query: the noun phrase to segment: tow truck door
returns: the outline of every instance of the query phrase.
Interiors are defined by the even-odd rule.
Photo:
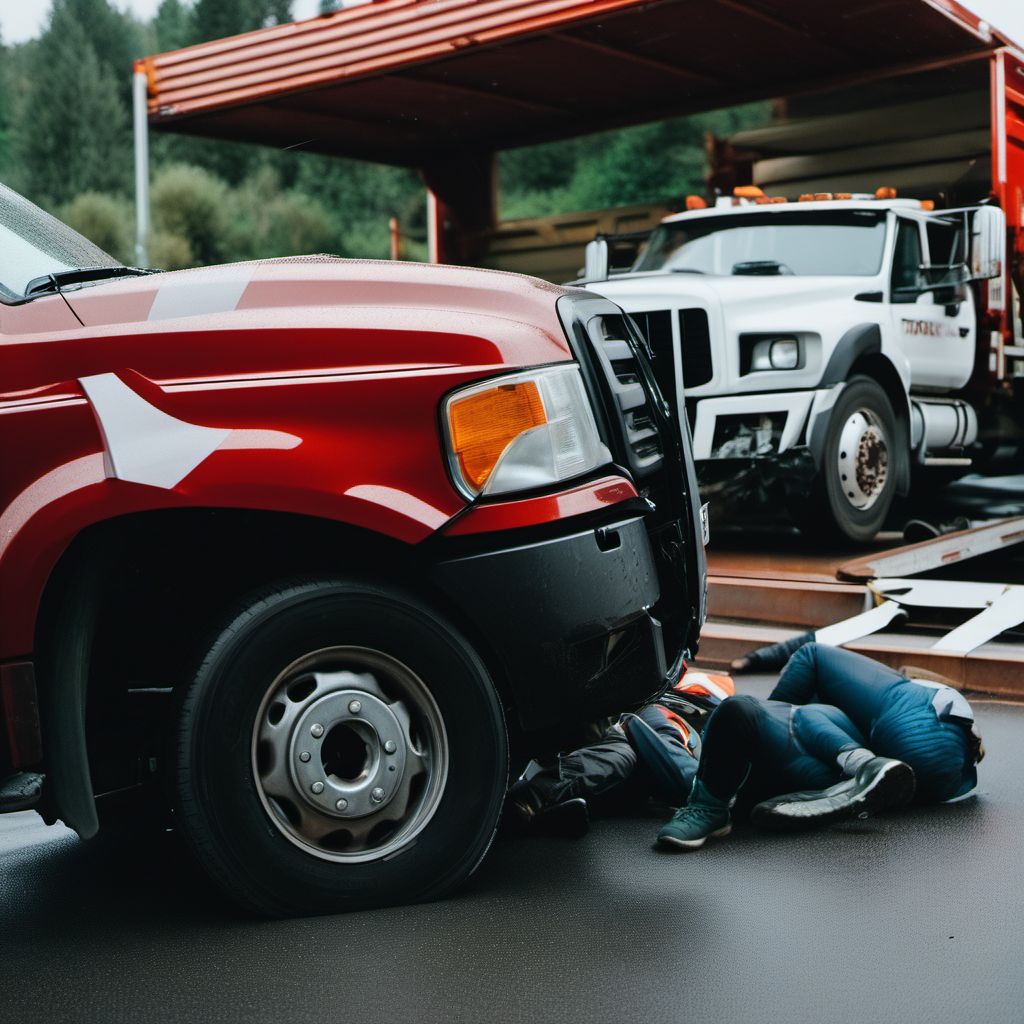
[[[1021,322],[1020,298],[1024,291],[1024,164],[1024,59],[1014,51],[1002,49],[992,54],[992,125],[993,193],[1006,216],[1010,248],[1004,278],[988,283],[988,309],[1002,320],[992,368],[993,376],[1002,377],[1007,368],[1007,358],[1020,358],[1020,351],[1024,344],[1024,329]]]
[[[922,267],[930,263],[956,263],[961,259],[962,239],[956,225],[938,220],[927,225],[917,218],[898,217],[890,287],[894,333],[909,361],[912,387],[955,389],[967,383],[973,367],[975,347],[975,318],[973,301],[969,289],[964,288],[960,302],[938,303],[936,291],[928,289]],[[935,249],[935,255],[929,259],[929,249]]]

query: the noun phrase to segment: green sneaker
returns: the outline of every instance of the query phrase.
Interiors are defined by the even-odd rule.
[[[657,837],[660,844],[687,849],[699,848],[710,837],[724,837],[730,833],[731,828],[728,802],[713,797],[700,780],[695,778],[688,805],[677,811],[673,817],[659,832]]]

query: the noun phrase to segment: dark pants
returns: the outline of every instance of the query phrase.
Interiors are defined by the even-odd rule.
[[[656,781],[643,764],[624,733],[619,728],[609,728],[598,741],[559,757],[553,765],[542,766],[532,761],[522,778],[512,786],[511,796],[525,797],[536,809],[551,807],[573,798],[584,797],[597,813],[612,813],[621,811],[657,795]],[[653,705],[644,709],[639,715],[666,743],[684,753],[686,749],[679,732]],[[691,761],[695,772],[697,762],[686,754],[680,761]]]
[[[940,720],[933,706],[934,691],[869,658],[843,649],[810,643],[793,654],[772,693],[770,699],[802,705],[817,700],[843,710],[867,741],[863,744],[877,754],[904,761],[913,768],[916,780],[916,799],[924,803],[950,799],[962,784],[965,772],[972,763],[968,730],[955,721]]]
[[[833,785],[842,777],[836,758],[844,751],[863,745],[863,738],[853,722],[839,709],[825,705],[809,705],[801,707],[741,694],[725,700],[713,714],[705,730],[698,776],[713,796],[726,801],[741,793],[740,805],[748,805],[772,796],[803,789],[820,789]]]

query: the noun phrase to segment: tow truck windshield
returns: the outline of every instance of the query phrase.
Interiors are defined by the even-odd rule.
[[[32,294],[55,290],[61,279],[92,280],[124,274],[126,270],[116,259],[12,190],[0,183],[0,297],[9,302],[18,301]],[[87,279],[77,275],[84,267],[91,271]],[[51,275],[57,280],[49,287],[41,284],[41,279],[49,283]]]
[[[885,213],[870,211],[818,211],[757,212],[694,217],[663,224],[654,230],[647,246],[633,266],[633,270],[727,275],[874,276],[880,271],[885,246]]]

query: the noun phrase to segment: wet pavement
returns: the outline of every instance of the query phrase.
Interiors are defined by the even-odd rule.
[[[0,1019],[14,1021],[333,1021],[601,1022],[605,1021],[810,1022],[1019,1022],[1024,1001],[1024,889],[1019,880],[1024,827],[1024,707],[976,703],[989,757],[981,767],[981,796],[963,803],[852,822],[805,837],[770,837],[742,827],[731,837],[690,854],[661,853],[652,846],[657,816],[598,822],[584,840],[501,840],[469,886],[442,903],[323,918],[264,923],[239,916],[196,874],[172,833],[142,841],[114,832],[85,845],[61,827],[47,829],[33,813],[0,817]],[[768,682],[742,680],[742,690],[765,694]]]

